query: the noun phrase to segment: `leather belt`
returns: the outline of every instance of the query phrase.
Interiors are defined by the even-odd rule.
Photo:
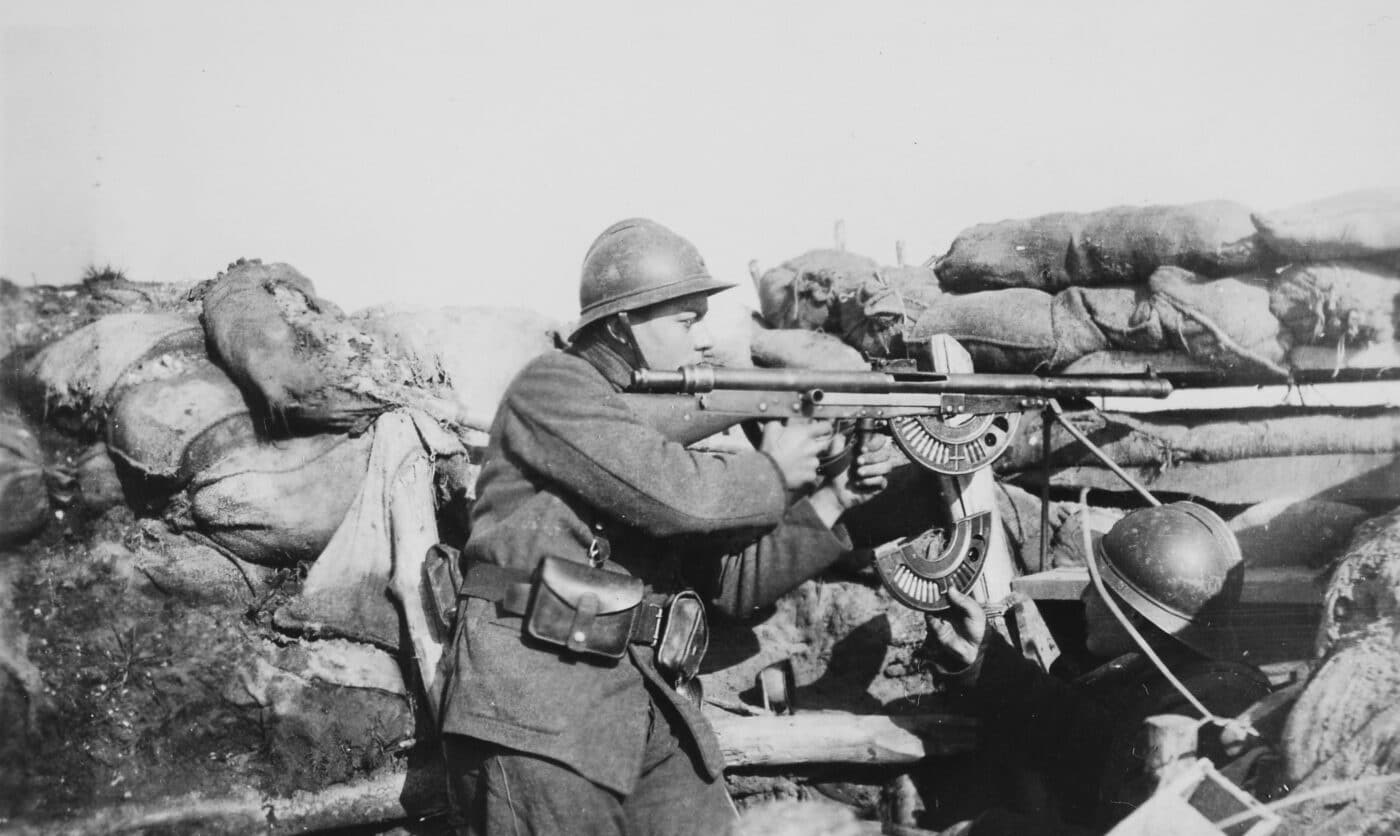
[[[491,601],[497,604],[503,612],[523,618],[528,615],[534,580],[532,572],[475,561],[467,565],[459,595]],[[659,640],[665,609],[664,604],[643,599],[633,620],[629,637],[631,643],[655,646]],[[649,596],[663,600],[665,596]]]

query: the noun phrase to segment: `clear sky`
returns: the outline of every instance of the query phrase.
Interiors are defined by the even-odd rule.
[[[958,2],[451,3],[399,2],[7,2],[0,16],[0,274],[18,282],[66,283],[95,262],[144,280],[203,279],[241,255],[292,263],[347,310],[379,302],[521,304],[564,319],[574,315],[578,265],[592,237],[615,219],[651,215],[696,241],[716,274],[746,283],[750,258],[767,267],[831,241],[834,221],[844,218],[848,247],[891,263],[899,239],[912,263],[944,251],[961,227],[1054,211],[1229,198],[1263,211],[1359,187],[1400,184],[1400,7],[1391,2]]]

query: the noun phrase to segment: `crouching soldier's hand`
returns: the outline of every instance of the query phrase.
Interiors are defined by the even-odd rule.
[[[825,479],[812,495],[811,502],[829,526],[845,512],[867,501],[886,487],[893,465],[888,436],[876,433],[864,433],[850,466],[841,468]],[[825,454],[832,456],[839,454],[846,441],[842,435],[835,434]]]
[[[926,648],[937,665],[951,672],[963,670],[971,666],[977,659],[987,626],[985,611],[979,601],[951,586],[947,593],[950,606],[946,611],[926,614],[926,624],[928,632]]]

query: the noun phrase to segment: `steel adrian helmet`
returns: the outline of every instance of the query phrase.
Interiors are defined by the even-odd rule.
[[[1228,615],[1240,598],[1243,576],[1242,556],[1237,541],[1222,519],[1204,507],[1190,502],[1180,502],[1133,511],[1115,524],[1096,544],[1094,558],[1107,588],[1142,617],[1195,650],[1209,656],[1228,655],[1233,644]]]
[[[687,240],[666,227],[649,219],[635,218],[613,224],[593,242],[584,260],[580,288],[580,316],[575,331],[615,313],[634,310],[696,293],[712,294],[733,287],[731,283],[720,282],[711,276],[698,250]]]

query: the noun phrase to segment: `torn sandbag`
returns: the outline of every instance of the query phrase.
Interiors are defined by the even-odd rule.
[[[0,411],[0,548],[17,543],[41,530],[49,518],[49,498],[44,476],[44,452],[36,436],[20,415],[10,411]]]
[[[525,308],[481,306],[406,307],[389,304],[370,308],[352,315],[351,324],[378,339],[387,353],[405,359],[407,367],[420,370],[447,388],[456,407],[455,421],[473,429],[488,430],[506,386],[529,360],[556,347],[561,326],[557,321]]]
[[[309,571],[299,595],[274,613],[274,625],[285,631],[305,635],[349,638],[396,650],[406,638],[419,667],[421,682],[429,694],[435,694],[437,664],[448,637],[442,634],[436,620],[427,615],[436,602],[423,599],[423,566],[427,550],[439,540],[434,508],[433,473],[436,459],[459,457],[465,453],[458,441],[424,418],[404,409],[380,417],[375,424],[366,477],[337,530]]]
[[[934,260],[933,267],[945,291],[968,292],[1016,287],[1034,288],[1053,293],[1073,285],[1094,286],[1144,282],[1159,266],[1174,265],[1211,277],[1230,276],[1262,267],[1265,255],[1257,245],[1254,226],[1247,208],[1229,201],[1208,201],[1183,205],[1121,206],[1088,213],[1061,213],[977,225],[959,233],[946,254]]]
[[[1253,505],[1229,520],[1228,525],[1237,538],[1246,567],[1281,566],[1304,566],[1318,569],[1329,563],[1346,545],[1357,526],[1370,515],[1357,506],[1341,502],[1291,497],[1269,500]]]
[[[764,368],[802,368],[828,370],[869,370],[870,366],[858,350],[846,344],[837,337],[823,332],[792,328],[770,328],[756,327],[750,332],[753,365]]]
[[[1344,259],[1363,259],[1386,255],[1400,250],[1400,188],[1393,187],[1349,192],[1275,211],[1255,214],[1253,220],[1264,244],[1285,259],[1305,262]]]
[[[289,265],[242,261],[233,264],[205,290],[201,319],[216,360],[244,392],[267,435],[280,435],[290,428],[348,431],[364,429],[377,415],[398,405],[416,405],[443,421],[452,421],[454,411],[436,397],[443,381],[389,350],[344,317],[338,309],[316,296],[310,282]]]
[[[110,453],[139,476],[176,489],[232,451],[258,442],[253,420],[241,393],[223,371],[202,355],[166,354],[133,370],[128,382],[117,392],[107,423]]]
[[[1336,348],[1339,359],[1373,344],[1388,345],[1396,339],[1395,321],[1400,315],[1400,275],[1376,266],[1360,263],[1333,262],[1322,264],[1295,264],[1283,270],[1269,288],[1269,309],[1281,323],[1295,346],[1320,345]]]
[[[839,250],[812,250],[765,273],[757,282],[763,320],[772,328],[801,328],[832,333],[870,358],[891,357],[905,324],[916,321],[941,293],[935,276],[927,267],[881,267],[869,258]]]
[[[906,346],[922,343],[937,335],[947,335],[963,346],[972,357],[973,367],[979,372],[1028,373],[1046,370],[1055,360],[1057,349],[1052,319],[1053,296],[1042,291],[1025,288],[1010,288],[1003,290],[941,296],[918,321],[906,327],[903,339]]]
[[[1285,407],[1265,409],[1209,410],[1132,414],[1095,410],[1064,413],[1067,418],[1114,462],[1125,467],[1152,467],[1163,471],[1185,462],[1225,462],[1257,458],[1333,454],[1400,453],[1400,410],[1381,408],[1352,408],[1342,411],[1317,408]],[[992,465],[998,472],[1011,473],[1040,467],[1042,414],[1034,412],[1025,414],[1009,449]],[[1057,423],[1052,427],[1049,460],[1053,468],[1098,466],[1102,463]]]
[[[1291,346],[1287,333],[1270,310],[1268,281],[1262,278],[1246,277],[1207,279],[1182,268],[1167,266],[1156,270],[1148,281],[1151,294],[1148,304],[1139,306],[1134,318],[1135,324],[1160,329],[1166,344],[1214,367],[1226,370],[1246,370],[1268,377],[1287,379],[1288,372],[1283,363]]]
[[[315,559],[329,542],[359,490],[365,476],[373,434],[355,435],[320,435],[256,441],[231,450],[222,459],[193,478],[187,488],[193,520],[201,533],[246,561],[272,566],[290,566]]]
[[[145,359],[166,352],[182,350],[203,353],[204,334],[194,317],[171,313],[143,314],[113,314],[102,318],[43,348],[23,364],[19,386],[20,394],[30,411],[42,415],[44,422],[69,432],[89,434],[98,430],[109,406],[108,397],[118,388],[126,374]]]

